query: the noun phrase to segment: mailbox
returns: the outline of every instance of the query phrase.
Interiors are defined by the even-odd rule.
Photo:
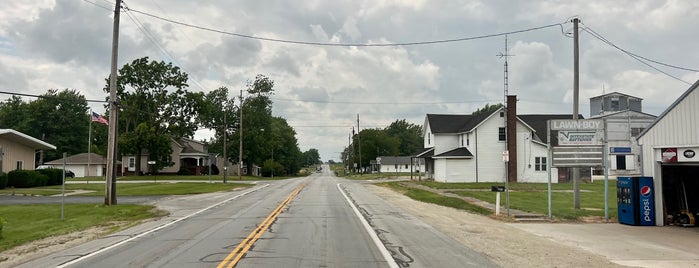
[[[491,191],[494,192],[505,192],[505,186],[491,186]]]

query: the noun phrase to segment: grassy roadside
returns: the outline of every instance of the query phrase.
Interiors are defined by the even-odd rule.
[[[220,191],[227,191],[239,188],[250,187],[254,185],[243,183],[229,183],[225,184],[219,183],[191,182],[179,182],[177,183],[129,183],[117,184],[117,191],[118,195],[135,196],[158,195],[178,195],[206,193]],[[7,195],[56,195],[61,194],[61,185],[51,186],[21,189],[6,189],[0,190],[0,194]],[[67,193],[79,190],[92,191],[88,193],[78,194],[85,196],[100,196],[104,195],[104,183],[73,183],[64,185]]]
[[[580,183],[581,189],[580,199],[581,209],[573,209],[573,195],[571,183],[552,184],[552,214],[554,219],[565,220],[583,220],[587,218],[604,219],[604,181],[597,181],[593,183]],[[525,211],[548,215],[548,208],[547,183],[510,183],[510,208]],[[388,187],[404,194],[416,200],[467,210],[479,214],[489,215],[493,212],[460,199],[447,197],[431,192],[402,185],[397,182],[381,183],[376,185]],[[496,183],[450,183],[428,182],[413,182],[421,185],[466,197],[470,197],[494,204],[497,195],[489,190],[492,185],[503,185]],[[616,197],[616,184],[613,180],[609,185],[608,200],[610,221],[616,221],[617,210]],[[505,207],[505,196],[501,195],[501,205]],[[463,202],[469,205],[459,204]]]
[[[388,187],[409,197],[415,200],[460,209],[483,215],[488,215],[492,213],[490,210],[470,203],[458,198],[450,197],[445,196],[428,191],[404,186],[397,182],[386,182],[376,184],[380,186]]]
[[[95,226],[106,227],[112,232],[122,228],[133,226],[146,219],[165,215],[165,212],[155,210],[153,206],[139,205],[129,205],[107,206],[91,204],[65,204],[65,221],[60,220],[60,204],[55,205],[0,205],[0,216],[5,219],[3,231],[3,237],[0,241],[0,252],[19,245],[32,241],[52,236],[61,235],[86,229]]]
[[[167,180],[193,181],[212,182],[219,183],[223,182],[223,175],[201,175],[197,176],[193,175],[167,175],[154,175],[132,176],[118,176],[117,180],[120,181],[156,181],[155,182]],[[268,177],[246,176],[242,176],[240,180],[238,176],[227,176],[227,182],[246,181],[275,180],[280,180],[294,178],[289,176],[275,176],[274,178]],[[97,181],[104,182],[104,177],[97,176],[88,177],[68,178],[65,180],[78,182],[85,181],[90,182]]]

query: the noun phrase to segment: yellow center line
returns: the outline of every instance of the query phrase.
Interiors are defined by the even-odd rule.
[[[292,193],[261,222],[256,229],[251,232],[236,248],[232,250],[230,254],[216,267],[219,268],[223,268],[225,267],[230,268],[236,265],[238,262],[253,245],[272,224],[281,213],[283,210],[300,191],[305,187],[306,183],[303,183],[296,188]]]

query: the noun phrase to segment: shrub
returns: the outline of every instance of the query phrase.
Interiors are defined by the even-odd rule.
[[[47,169],[40,169],[35,171],[39,173],[47,176],[48,178],[47,185],[61,185],[63,180],[63,176],[64,170],[62,169],[49,168]]]
[[[2,173],[4,174],[0,175],[0,189],[3,189],[7,187],[8,182],[8,178],[6,173]]]
[[[44,175],[32,170],[15,170],[8,173],[8,181],[7,186],[18,188],[28,188],[42,186],[46,186],[49,180],[48,176]]]

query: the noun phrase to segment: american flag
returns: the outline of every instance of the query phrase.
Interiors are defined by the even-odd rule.
[[[106,125],[108,125],[108,120],[98,114],[94,112],[92,112],[91,120],[94,122],[97,122]]]

